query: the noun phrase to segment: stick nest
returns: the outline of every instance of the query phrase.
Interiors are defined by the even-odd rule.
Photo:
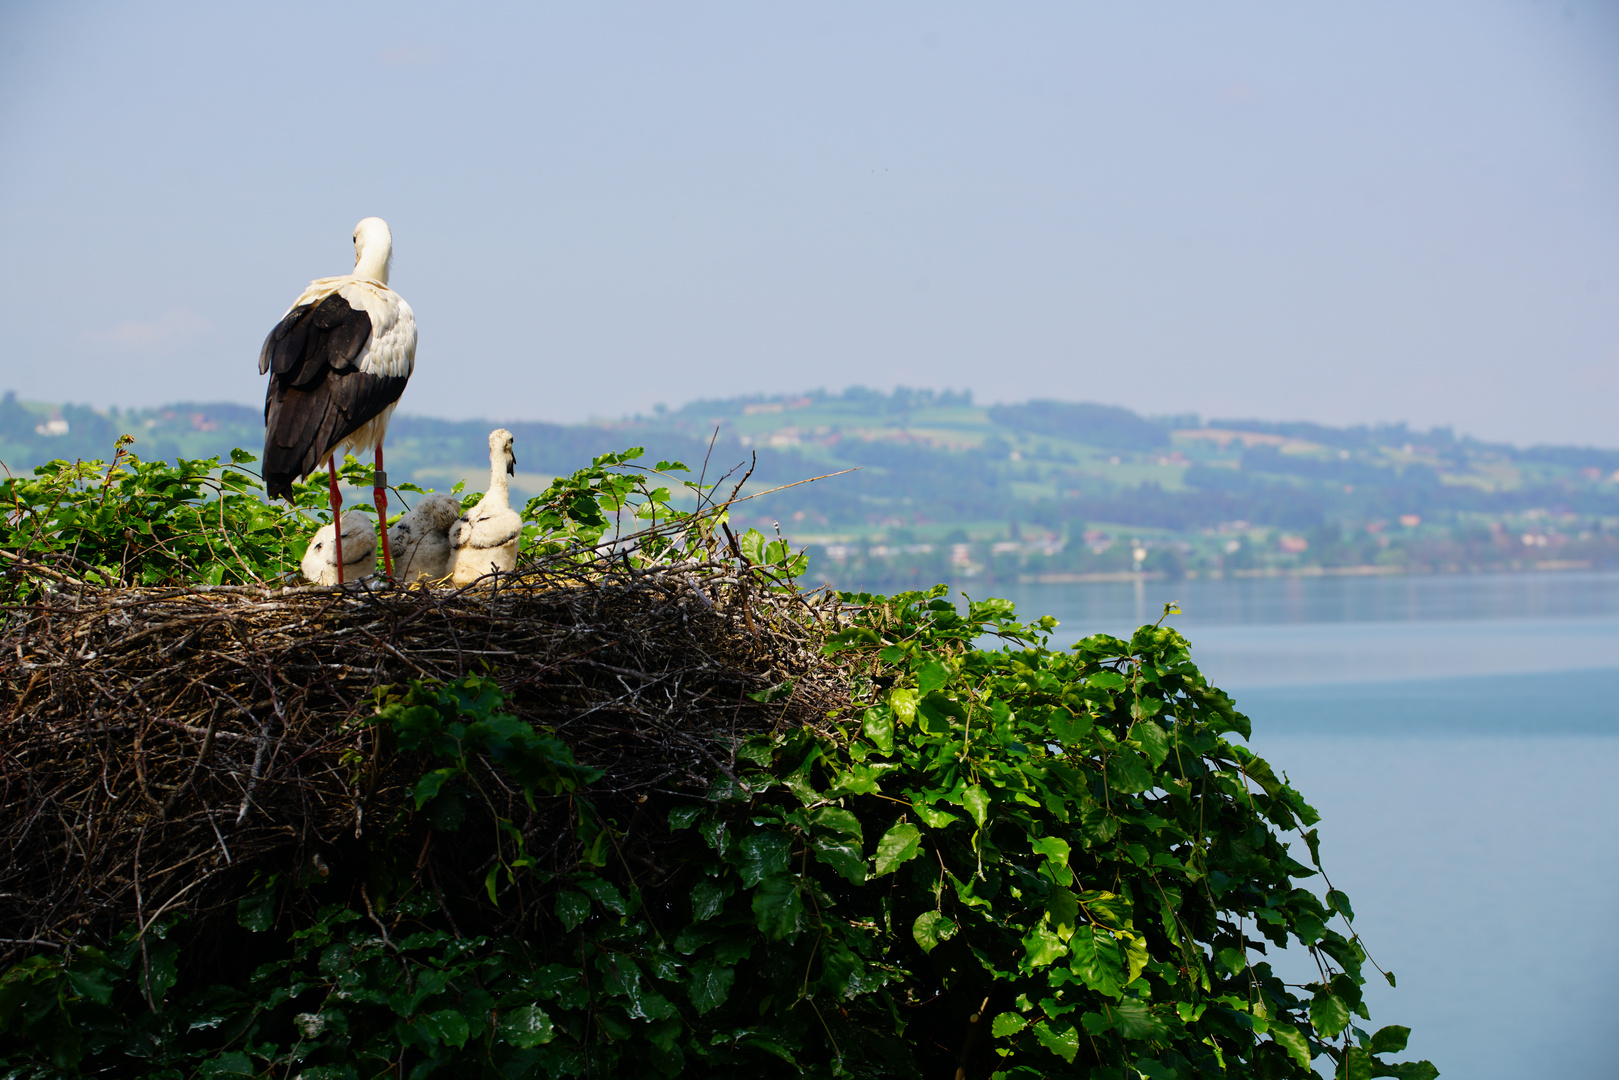
[[[380,756],[375,729],[355,721],[373,714],[375,689],[417,679],[447,680],[485,670],[511,695],[510,712],[569,743],[579,764],[603,770],[589,797],[619,807],[700,795],[729,769],[741,737],[780,725],[821,725],[849,704],[848,682],[820,653],[819,645],[837,612],[826,597],[768,590],[764,576],[732,563],[694,563],[636,571],[620,561],[577,572],[531,572],[488,588],[453,592],[394,588],[65,590],[7,615],[0,637],[0,970],[31,953],[102,939],[133,920],[143,927],[184,913],[197,933],[250,891],[255,874],[319,866],[397,824],[423,763]],[[506,807],[532,842],[563,866],[570,842],[566,798],[543,800],[531,811],[506,787]],[[467,851],[456,870],[474,873],[496,856]],[[790,697],[765,703],[747,696],[790,681]]]

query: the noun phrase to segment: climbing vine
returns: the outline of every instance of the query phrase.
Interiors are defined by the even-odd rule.
[[[737,737],[701,798],[668,791],[626,805],[574,762],[565,731],[539,731],[509,714],[497,675],[393,688],[363,721],[379,734],[377,760],[346,759],[357,779],[369,768],[413,767],[417,778],[397,821],[347,867],[312,865],[266,877],[236,907],[239,947],[262,958],[243,985],[189,985],[166,926],[66,955],[35,957],[0,977],[0,1075],[291,1076],[945,1076],[1015,1078],[1436,1077],[1429,1062],[1396,1063],[1407,1029],[1372,1025],[1361,995],[1367,963],[1347,896],[1322,887],[1314,810],[1241,741],[1249,723],[1226,694],[1206,682],[1176,630],[1146,625],[1127,641],[1103,635],[1053,649],[1050,618],[1024,623],[1004,600],[952,604],[941,588],[891,597],[847,596],[849,621],[824,641],[850,682],[852,703],[815,723]],[[447,881],[421,871],[433,843],[483,853],[467,880]],[[564,835],[536,836],[493,788],[563,811]],[[1288,985],[1269,963],[1279,947],[1309,951],[1320,978]],[[792,700],[788,681],[755,696],[762,705]]]

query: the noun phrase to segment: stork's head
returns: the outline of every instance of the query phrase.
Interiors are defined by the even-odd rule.
[[[387,285],[392,256],[392,245],[391,232],[386,222],[379,217],[368,217],[359,222],[353,233],[356,260],[354,272],[356,276],[374,279]]]
[[[497,429],[489,435],[489,442],[492,463],[498,463],[504,459],[507,475],[515,475],[516,458],[513,449],[514,438],[511,432],[505,429]]]

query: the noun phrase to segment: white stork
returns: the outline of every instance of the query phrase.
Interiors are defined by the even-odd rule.
[[[516,459],[513,450],[514,436],[506,429],[497,429],[489,435],[491,474],[490,488],[474,507],[462,514],[449,531],[452,583],[455,587],[466,587],[492,571],[510,571],[515,568],[522,527],[520,515],[510,507],[508,477],[515,474]]]
[[[324,460],[330,469],[329,492],[334,522],[340,518],[342,501],[337,482],[335,456],[372,449],[375,455],[374,495],[387,573],[393,574],[387,534],[386,487],[382,447],[388,423],[413,369],[418,334],[411,306],[387,286],[393,245],[388,225],[381,218],[367,217],[354,229],[355,265],[352,274],[312,281],[264,341],[259,361],[260,374],[269,374],[265,408],[266,434],[262,469],[269,497],[291,497],[291,482],[308,476]],[[343,582],[342,536],[334,532],[337,584]]]

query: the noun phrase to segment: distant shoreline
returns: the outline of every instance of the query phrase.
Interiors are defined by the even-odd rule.
[[[1309,566],[1290,568],[1262,568],[1202,573],[1191,569],[1176,580],[1268,579],[1274,578],[1402,576],[1449,575],[1515,573],[1549,573],[1598,570],[1590,560],[1544,560],[1532,564],[1516,566],[1438,568],[1425,566],[1362,565],[1338,567]],[[1052,573],[1018,576],[1017,584],[1110,584],[1169,580],[1169,575],[1161,571],[1121,571],[1074,574]]]

